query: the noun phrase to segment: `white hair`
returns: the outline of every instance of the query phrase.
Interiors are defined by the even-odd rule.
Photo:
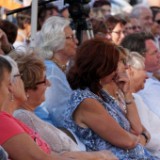
[[[133,7],[131,12],[129,16],[131,18],[138,18],[142,15],[144,10],[146,10],[146,9],[151,11],[149,7],[145,5],[139,4],[137,5],[136,5]]]
[[[144,57],[143,57],[137,52],[130,52],[128,56],[128,60],[127,61],[128,65],[130,65],[132,67],[136,69],[144,69],[145,67],[144,61]]]
[[[43,25],[41,30],[35,40],[36,48],[38,48],[38,54],[45,59],[50,59],[52,58],[54,53],[64,48],[65,40],[66,40],[64,30],[68,25],[69,27],[70,22],[69,20],[61,17],[54,16],[49,18],[48,18],[44,24]]]
[[[5,55],[0,55],[7,60],[11,65],[12,66],[11,77],[11,81],[15,80],[14,79],[14,75],[19,74],[19,71],[16,61],[14,60],[9,56]]]

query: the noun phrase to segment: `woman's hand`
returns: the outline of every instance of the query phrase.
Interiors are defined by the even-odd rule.
[[[124,95],[129,92],[130,92],[130,81],[126,73],[117,73],[117,75],[115,79],[114,80],[117,85],[121,90],[124,94]]]

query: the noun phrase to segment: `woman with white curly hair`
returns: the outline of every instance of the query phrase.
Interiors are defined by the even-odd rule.
[[[46,71],[46,75],[49,80],[50,80],[51,84],[46,93],[46,98],[45,102],[36,109],[35,113],[41,118],[53,124],[58,127],[62,127],[61,122],[64,109],[67,107],[68,100],[72,90],[71,89],[66,79],[66,74],[65,74],[69,65],[70,61],[74,56],[75,55],[78,41],[77,40],[74,33],[70,27],[70,21],[64,18],[60,17],[53,16],[53,17],[48,18],[44,24],[40,32],[38,37],[36,39],[36,43],[39,48],[38,52],[40,56],[44,58],[45,59]]]

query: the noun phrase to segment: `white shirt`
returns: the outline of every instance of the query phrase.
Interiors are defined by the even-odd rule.
[[[151,152],[152,152],[152,154],[160,158],[160,118],[150,110],[144,102],[142,98],[137,94],[134,93],[133,95],[135,99],[135,102],[137,106],[138,111],[141,121],[144,126],[149,132],[151,134],[151,138],[149,142],[146,146],[147,149]]]
[[[145,83],[144,89],[138,92],[138,93],[142,98],[145,103],[152,112],[155,113],[160,119],[160,81],[156,80],[156,78],[148,78]]]

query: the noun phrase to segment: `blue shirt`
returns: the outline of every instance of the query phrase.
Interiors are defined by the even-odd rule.
[[[46,69],[46,76],[49,81],[50,81],[51,85],[51,86],[47,88],[45,95],[46,100],[38,107],[36,108],[35,113],[37,116],[46,121],[53,124],[57,127],[63,127],[62,124],[62,118],[65,108],[67,108],[68,104],[68,100],[70,99],[70,94],[71,96],[72,91],[66,78],[66,76],[64,72],[52,61],[48,60],[45,61]]]
[[[96,95],[88,89],[82,90],[78,89],[73,92],[71,97],[69,106],[65,113],[64,120],[64,124],[66,128],[70,128],[73,132],[75,132],[80,139],[86,146],[87,151],[91,151],[108,150],[112,151],[120,160],[157,160],[159,159],[151,155],[149,151],[147,151],[144,147],[139,144],[138,144],[132,149],[127,150],[127,149],[120,148],[111,144],[110,142],[103,139],[91,129],[89,128],[84,128],[79,126],[73,119],[73,114],[79,105],[84,99],[89,98],[95,99],[101,103],[109,114],[117,121],[122,128],[129,132],[130,130],[130,124],[128,120],[120,108],[117,104],[115,100],[104,91],[102,89],[101,93],[103,97],[103,99]]]

